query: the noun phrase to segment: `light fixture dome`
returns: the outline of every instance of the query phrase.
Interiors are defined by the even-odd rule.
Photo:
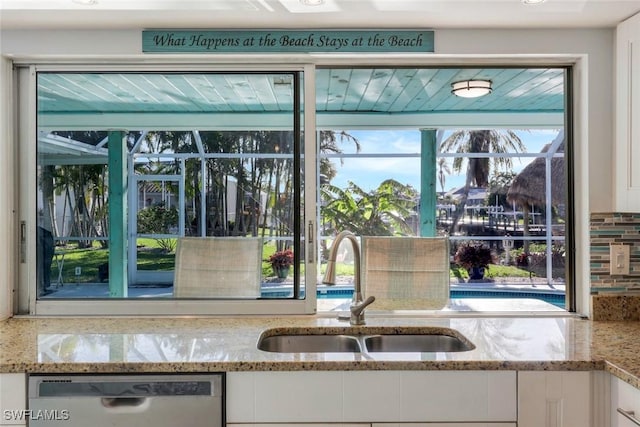
[[[466,80],[452,83],[452,91],[451,91],[454,95],[466,98],[474,98],[483,96],[488,94],[492,92],[492,82],[488,80]]]

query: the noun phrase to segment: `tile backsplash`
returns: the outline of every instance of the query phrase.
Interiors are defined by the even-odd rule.
[[[590,218],[590,265],[591,289],[592,293],[623,290],[631,286],[640,286],[640,213],[614,213],[591,213]],[[624,244],[630,246],[630,264],[629,275],[610,275],[610,244]]]

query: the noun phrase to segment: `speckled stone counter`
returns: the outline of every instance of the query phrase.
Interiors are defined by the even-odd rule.
[[[640,295],[618,294],[614,293],[610,294],[605,293],[600,295],[592,295],[591,300],[591,316],[593,320],[614,321],[640,321]]]
[[[337,319],[312,316],[291,316],[287,317],[152,318],[14,318],[0,323],[0,372],[36,372],[43,373],[264,371],[321,370],[428,370],[432,369],[479,370],[511,369],[518,370],[606,370],[640,389],[640,322],[597,322],[569,317],[459,317],[445,318],[413,317],[369,317],[366,326],[354,328]],[[359,334],[373,334],[390,329],[400,330],[407,328],[454,328],[475,344],[476,348],[467,352],[440,353],[272,353],[259,350],[256,346],[260,334],[273,328],[304,330],[311,328],[340,328]]]
[[[606,370],[635,386],[640,386],[640,322],[596,322],[567,317],[484,317],[472,318],[370,317],[366,326],[353,328],[336,319],[311,316],[292,316],[279,318],[263,317],[180,318],[17,318],[0,323],[0,372],[80,373],[257,371],[326,370],[495,370],[502,369],[525,370]],[[467,352],[441,353],[273,353],[257,349],[257,341],[262,333],[273,328],[305,330],[320,327],[360,334],[377,333],[388,329],[399,330],[409,327],[430,328],[454,328],[475,344],[476,348]]]

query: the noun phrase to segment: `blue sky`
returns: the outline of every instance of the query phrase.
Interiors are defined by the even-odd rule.
[[[347,181],[353,181],[366,191],[370,191],[378,187],[380,183],[386,179],[391,178],[419,189],[420,175],[420,162],[418,158],[388,157],[390,158],[344,158],[342,166],[339,159],[330,159],[336,166],[338,173],[331,183],[343,188],[347,186]],[[360,154],[420,153],[420,130],[398,130],[368,131],[354,130],[346,132],[355,137],[361,144]],[[516,131],[526,146],[528,153],[538,153],[545,144],[552,142],[558,133],[557,129],[536,130]],[[464,175],[448,175],[445,184],[445,191],[464,185]],[[514,172],[519,172],[532,158],[515,159],[514,160]],[[341,144],[344,153],[355,153],[355,146],[350,140]],[[453,161],[449,157],[449,164]],[[442,190],[438,185],[438,191]]]

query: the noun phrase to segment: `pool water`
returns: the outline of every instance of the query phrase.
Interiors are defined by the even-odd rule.
[[[480,290],[451,290],[450,292],[451,298],[514,298],[521,298],[538,299],[561,308],[565,308],[565,295],[558,293],[527,292],[525,291],[502,291]]]
[[[538,299],[561,308],[565,308],[565,295],[560,293],[529,292],[525,291],[488,290],[484,289],[482,290],[450,290],[450,297],[453,299],[475,298],[500,299],[511,298],[520,299],[518,298]],[[317,298],[321,299],[351,298],[353,292],[349,289],[325,289],[317,291]]]
[[[565,295],[562,293],[542,292],[540,291],[530,292],[519,290],[507,290],[475,289],[471,290],[467,289],[461,290],[452,289],[449,296],[453,299],[477,298],[494,299],[535,299],[540,300],[564,309],[565,307]],[[348,288],[324,288],[317,290],[317,299],[351,299],[354,290]],[[277,292],[271,291],[267,294],[263,292],[263,297],[280,298],[286,298],[291,296],[288,291],[283,291],[281,296]]]

